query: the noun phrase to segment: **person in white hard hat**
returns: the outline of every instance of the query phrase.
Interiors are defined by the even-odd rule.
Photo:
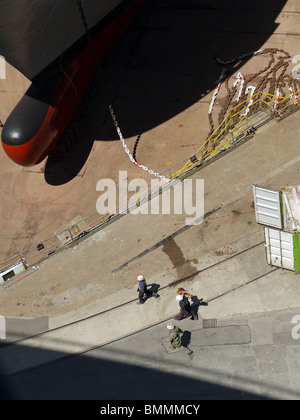
[[[181,342],[181,338],[183,334],[183,331],[177,326],[170,323],[170,324],[167,325],[167,329],[169,330],[169,337],[167,338],[163,338],[162,341],[166,342],[170,342],[171,347],[174,351],[176,349],[181,350],[185,350],[189,356],[193,353],[189,348],[182,346]]]
[[[143,275],[138,275],[136,279],[131,283],[134,284],[137,282],[138,282],[138,287],[137,292],[138,290],[138,296],[139,300],[138,304],[143,304],[144,302],[144,295],[148,294],[147,293],[147,286],[146,281]]]
[[[138,304],[142,304],[146,301],[143,299],[147,296],[152,296],[158,299],[159,295],[155,289],[154,291],[154,284],[150,285],[151,287],[152,288],[148,290],[148,287],[145,279],[143,275],[138,275],[136,279],[131,283],[134,284],[137,282],[138,282],[138,287],[137,291],[139,292],[138,296],[139,300]]]
[[[198,317],[196,313],[192,308],[190,303],[188,299],[185,295],[179,294],[177,294],[176,297],[176,301],[180,302],[179,303],[180,309],[180,313],[174,317],[176,320],[180,320],[184,318],[191,317],[195,320],[198,320]]]

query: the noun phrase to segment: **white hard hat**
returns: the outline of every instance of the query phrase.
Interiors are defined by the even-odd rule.
[[[181,295],[177,295],[176,297],[176,301],[180,301],[183,300],[183,296]]]
[[[137,278],[138,281],[140,281],[144,280],[144,276],[143,275],[139,275]]]
[[[171,330],[174,329],[174,325],[172,324],[168,324],[167,327],[167,329]]]

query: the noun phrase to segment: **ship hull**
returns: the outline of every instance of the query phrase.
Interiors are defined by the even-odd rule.
[[[69,62],[63,72],[58,68],[62,65],[58,59],[34,79],[31,86],[12,112],[5,123],[2,132],[2,146],[7,155],[16,163],[22,166],[33,166],[45,159],[57,143],[69,124],[80,102],[90,83],[95,76],[97,68],[87,37],[84,35],[80,41],[70,48],[67,55]],[[93,47],[100,65],[121,34],[135,17],[145,3],[145,0],[132,0],[118,6],[117,10],[112,12],[107,20],[107,16],[96,25],[102,29],[90,31],[96,34],[92,37]]]

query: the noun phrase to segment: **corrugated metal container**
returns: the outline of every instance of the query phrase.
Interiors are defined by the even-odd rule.
[[[296,274],[300,272],[300,247],[299,243],[300,227],[300,186],[296,186],[286,187],[280,190],[276,190],[269,188],[253,185],[253,191],[256,219],[257,223],[264,225],[265,243],[267,259],[268,264],[290,270],[294,271]]]
[[[293,233],[265,226],[264,230],[265,232],[265,242],[267,261],[269,265],[275,266],[294,271],[297,275],[300,271],[300,260],[299,233]]]
[[[281,195],[280,191],[254,185],[253,186],[253,191],[255,210],[256,217],[257,223],[282,229],[283,225],[282,221],[281,200]]]

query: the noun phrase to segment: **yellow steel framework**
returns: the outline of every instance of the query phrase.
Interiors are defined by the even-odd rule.
[[[194,155],[197,159],[189,159],[181,169],[172,174],[171,179],[177,177],[190,168],[202,161],[212,156],[222,149],[225,149],[229,143],[233,143],[244,128],[248,127],[246,117],[246,111],[256,110],[260,106],[262,110],[265,104],[267,109],[269,108],[270,114],[274,116],[278,113],[278,109],[285,110],[293,105],[297,105],[300,98],[296,97],[300,92],[300,90],[287,97],[279,96],[263,92],[257,92],[231,109],[227,115],[219,125],[195,153]],[[249,100],[253,102],[247,105],[246,104]],[[292,97],[296,98],[291,102]],[[238,122],[234,123],[237,119],[239,118]],[[283,105],[287,104],[285,109]]]

